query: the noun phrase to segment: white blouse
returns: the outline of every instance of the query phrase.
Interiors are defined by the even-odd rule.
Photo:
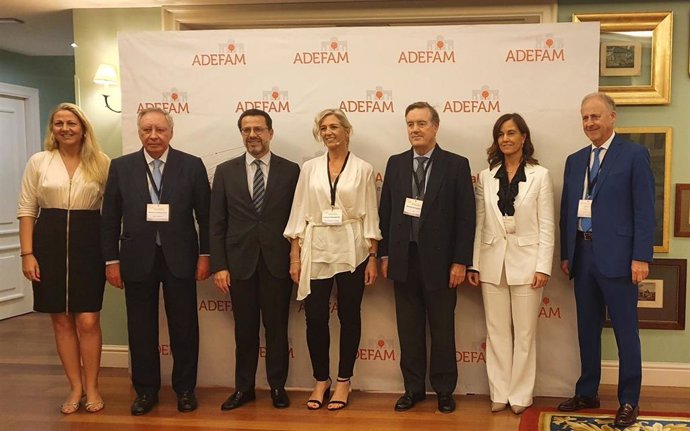
[[[336,191],[335,208],[341,209],[343,214],[341,225],[323,225],[322,220],[322,212],[331,208],[331,199],[327,158],[326,154],[305,162],[302,168],[296,188],[289,220],[284,232],[285,237],[291,239],[299,238],[301,249],[301,272],[297,295],[299,301],[310,295],[310,279],[325,279],[345,271],[353,272],[357,266],[367,259],[372,240],[378,240],[382,238],[379,226],[376,192],[373,168],[370,164],[350,153],[345,169],[341,172]]]
[[[94,181],[87,181],[83,174],[80,166],[78,166],[71,180],[58,150],[39,152],[30,157],[24,172],[18,203],[17,217],[38,217],[39,208],[73,209],[80,210],[100,210],[105,184],[99,184]]]

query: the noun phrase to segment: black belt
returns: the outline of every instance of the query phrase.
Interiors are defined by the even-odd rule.
[[[578,229],[577,233],[576,238],[581,239],[587,241],[591,241],[593,237],[592,232],[587,232],[579,231]]]

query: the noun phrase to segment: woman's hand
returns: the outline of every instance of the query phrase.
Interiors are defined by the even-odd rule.
[[[294,283],[299,285],[301,268],[301,262],[302,261],[294,259],[290,261],[290,265],[289,270],[291,278]]]
[[[23,256],[22,257],[22,270],[23,274],[28,280],[33,281],[40,282],[40,271],[38,263],[34,255],[32,254],[28,254]]]
[[[479,286],[480,281],[479,272],[475,271],[468,271],[467,276],[468,281],[470,285],[475,286]]]
[[[377,259],[374,257],[369,257],[364,273],[364,279],[365,285],[369,286],[374,284],[377,278],[378,273],[377,266]]]
[[[539,288],[544,288],[548,282],[549,278],[550,278],[549,275],[544,274],[539,272],[536,272],[533,279],[532,288],[536,289]]]

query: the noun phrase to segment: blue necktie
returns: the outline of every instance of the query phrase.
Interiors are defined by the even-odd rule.
[[[160,203],[158,196],[155,191],[157,188],[160,192],[161,180],[162,176],[160,168],[163,162],[158,159],[154,159],[152,163],[153,165],[152,176],[155,184],[155,188],[152,186],[150,191],[152,203],[156,204]]]
[[[257,159],[253,162],[256,166],[256,169],[253,182],[253,203],[257,211],[257,212],[261,212],[264,200],[265,194],[264,176],[261,168],[262,160]]]
[[[596,181],[599,173],[600,165],[600,160],[599,155],[602,149],[603,148],[599,147],[593,150],[593,156],[594,158],[592,166],[589,172],[589,178],[587,194],[587,199],[591,199],[594,189],[596,185]],[[581,221],[583,232],[592,232],[592,219],[588,217],[583,217]]]

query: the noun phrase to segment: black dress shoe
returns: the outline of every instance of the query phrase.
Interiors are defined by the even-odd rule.
[[[455,412],[456,404],[452,393],[442,393],[444,394],[439,393],[437,396],[438,406],[438,410],[442,413],[452,413],[454,410]]]
[[[598,395],[596,395],[593,397],[588,397],[576,395],[575,396],[563,402],[558,406],[558,410],[562,411],[569,412],[585,409],[594,409],[600,407],[600,401]]]
[[[274,408],[286,408],[290,406],[290,401],[287,393],[283,387],[279,389],[271,389],[271,396]]]
[[[394,409],[397,411],[405,411],[411,409],[416,403],[420,401],[425,400],[426,396],[424,393],[414,393],[406,392],[396,401]]]
[[[142,394],[137,396],[131,406],[131,414],[136,416],[145,414],[151,411],[152,409],[158,401],[157,395],[147,394]]]
[[[189,412],[193,411],[197,409],[197,400],[195,395],[193,391],[186,391],[181,393],[177,394],[177,403],[178,401],[177,407],[178,411],[183,412]]]
[[[254,389],[245,392],[241,391],[237,391],[230,396],[221,406],[221,410],[225,411],[234,409],[240,407],[246,403],[252,401],[256,398]]]
[[[615,426],[624,428],[632,425],[636,423],[639,412],[639,406],[633,407],[630,403],[626,403],[621,405],[617,412],[614,422]]]

